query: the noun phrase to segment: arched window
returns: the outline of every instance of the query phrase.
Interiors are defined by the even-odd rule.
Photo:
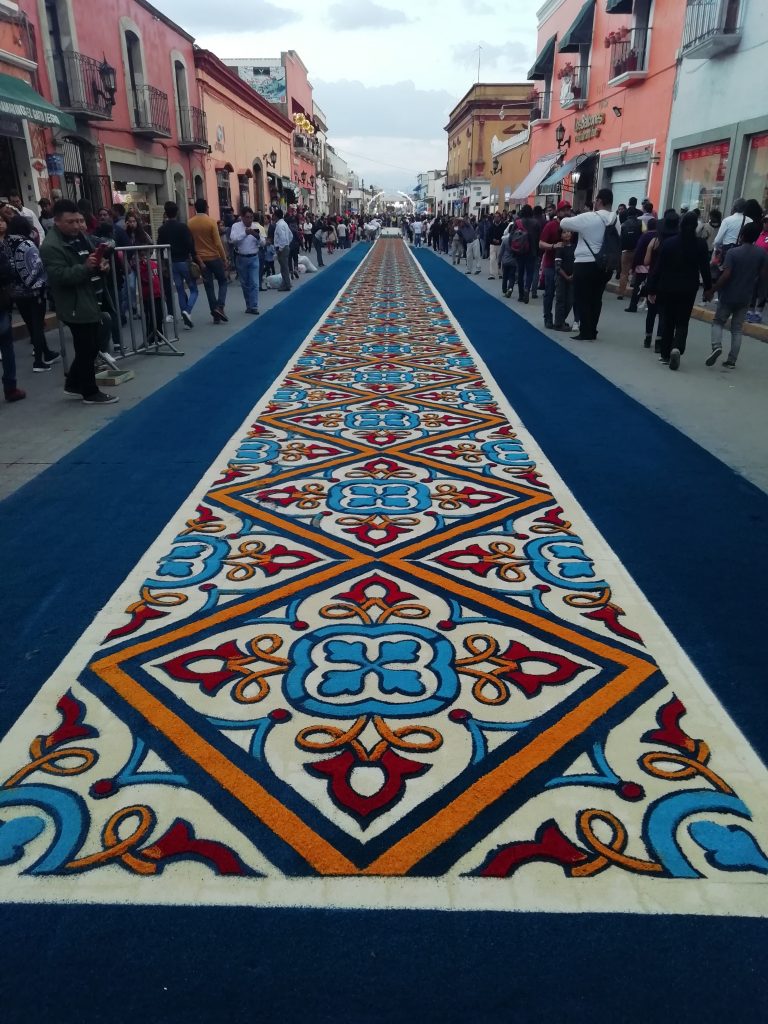
[[[129,105],[133,114],[134,124],[141,124],[145,122],[144,72],[140,40],[137,33],[128,28],[125,32],[125,44],[128,74],[128,89]]]

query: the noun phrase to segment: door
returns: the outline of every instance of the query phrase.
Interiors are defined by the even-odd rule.
[[[640,164],[632,166],[612,169],[610,177],[610,187],[614,193],[613,209],[615,210],[620,203],[627,205],[630,197],[636,198],[638,206],[647,195],[648,169],[648,164]]]
[[[51,55],[60,106],[67,108],[72,104],[69,92],[64,55],[64,42],[57,0],[46,0],[45,6]]]

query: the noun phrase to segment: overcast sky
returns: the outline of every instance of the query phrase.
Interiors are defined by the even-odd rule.
[[[481,48],[481,82],[525,81],[536,51],[536,10],[544,0],[509,0],[501,5],[479,0],[423,0],[409,5],[401,0],[337,0],[320,0],[304,8],[259,0],[154,0],[157,7],[197,38],[197,43],[223,57],[277,57],[282,50],[295,49],[308,69],[316,100],[328,118],[330,141],[367,183],[410,190],[419,171],[446,167],[447,142],[444,130],[449,110],[477,79],[478,44]]]

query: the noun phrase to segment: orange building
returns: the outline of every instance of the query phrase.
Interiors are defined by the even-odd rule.
[[[527,197],[541,203],[565,197],[578,206],[591,199],[599,187],[611,186],[615,205],[633,196],[640,202],[647,196],[658,206],[680,42],[687,6],[676,0],[549,0],[539,11],[538,54],[528,76],[537,83],[538,99],[532,112],[531,171],[526,183]]]

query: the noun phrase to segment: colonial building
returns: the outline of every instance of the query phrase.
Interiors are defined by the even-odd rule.
[[[283,187],[283,180],[291,180],[293,124],[280,110],[257,93],[239,76],[210,51],[195,49],[195,63],[197,83],[210,133],[211,151],[205,162],[205,188],[212,215],[219,217],[226,208],[239,212],[245,205],[259,211],[267,211],[271,206],[294,201],[293,189],[289,198]]]
[[[537,83],[537,95],[531,117],[531,174],[524,187],[528,198],[539,202],[567,198],[578,206],[591,199],[599,187],[610,185],[616,205],[632,196],[659,204],[677,62],[686,11],[684,0],[566,0],[548,0],[538,12],[538,52],[528,76]]]
[[[715,3],[690,0],[685,7],[682,37],[678,42],[680,56],[669,133],[664,191],[665,204],[729,211],[735,197],[756,198],[764,208],[768,205],[768,106],[765,93],[766,74],[765,57],[768,40],[768,4],[763,0],[719,0]]]
[[[477,214],[484,210],[493,210],[504,207],[506,193],[528,170],[528,143],[527,138],[516,154],[508,159],[493,153],[494,138],[498,149],[499,140],[506,141],[525,128],[529,120],[531,105],[529,83],[517,84],[477,84],[471,87],[450,113],[445,130],[448,134],[448,156],[445,189],[441,191],[443,205],[447,212]]]
[[[307,69],[295,50],[281,52],[280,58],[244,58],[226,59],[224,63],[235,70],[238,76],[260,94],[293,124],[294,128],[291,145],[291,159],[285,170],[282,184],[283,192],[289,203],[313,206],[315,201],[316,181],[321,158],[317,135],[318,127],[314,120],[312,89]]]

